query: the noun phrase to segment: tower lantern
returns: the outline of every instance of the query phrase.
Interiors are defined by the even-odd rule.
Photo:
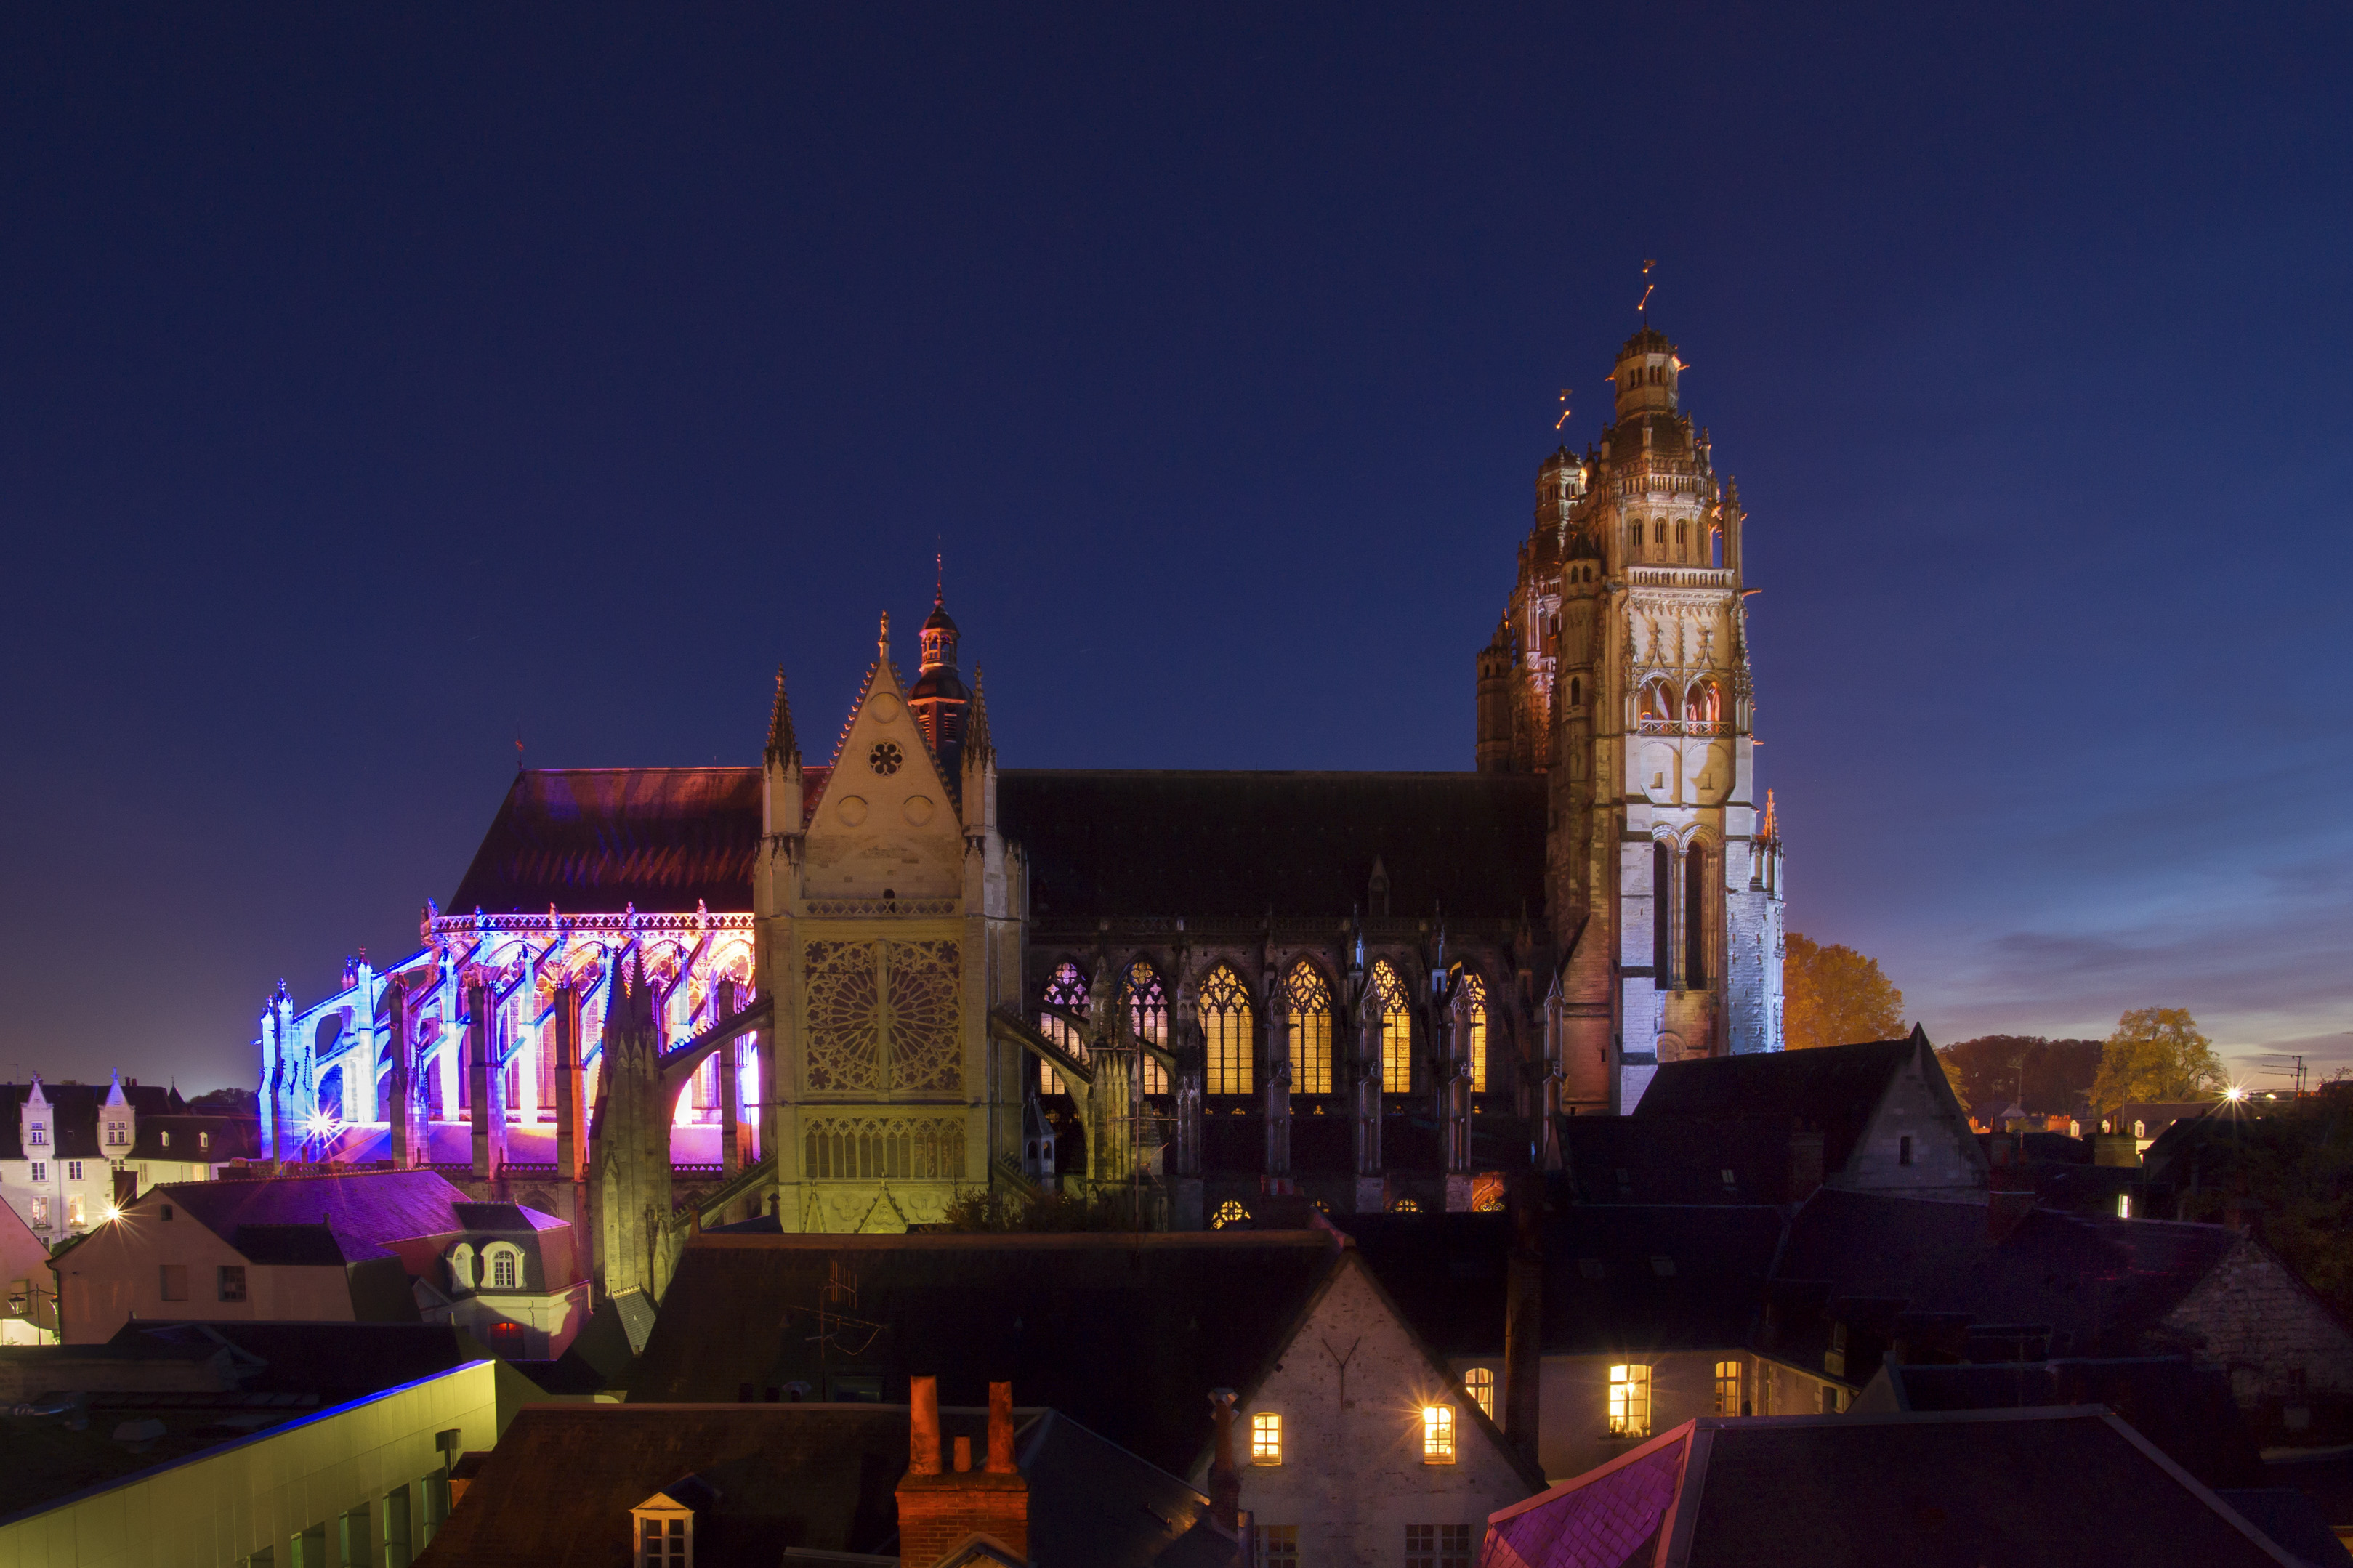
[[[962,682],[956,666],[958,627],[944,607],[944,596],[936,592],[933,610],[923,625],[920,635],[921,659],[919,678],[907,693],[907,704],[951,780],[955,776],[971,695]]]
[[[1674,346],[1662,333],[1645,325],[1628,340],[1620,351],[1614,374],[1616,418],[1620,422],[1645,414],[1673,414],[1679,407],[1678,379],[1682,365]]]

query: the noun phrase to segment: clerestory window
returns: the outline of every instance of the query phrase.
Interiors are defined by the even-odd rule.
[[[1331,988],[1314,965],[1303,960],[1291,970],[1286,988],[1290,1004],[1287,1021],[1293,1093],[1324,1096],[1332,1092]]]
[[[1216,1095],[1240,1095],[1254,1092],[1252,1013],[1248,991],[1230,966],[1221,964],[1204,981],[1197,1005],[1206,1052],[1206,1093]]]

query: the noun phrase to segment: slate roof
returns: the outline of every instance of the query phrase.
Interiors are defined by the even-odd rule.
[[[691,1474],[718,1494],[696,1522],[695,1560],[705,1568],[773,1568],[783,1550],[888,1554],[896,1551],[895,1487],[908,1466],[909,1416],[904,1405],[650,1405],[526,1406],[484,1460],[464,1498],[418,1560],[418,1568],[445,1563],[538,1568],[625,1568],[630,1562],[628,1510]],[[1230,1560],[1234,1544],[1206,1528],[1207,1498],[1057,1412],[1017,1408],[1016,1462],[1030,1484],[1031,1561],[1043,1568],[1203,1568]],[[941,1407],[944,1451],[961,1435],[985,1451],[987,1407]]]
[[[1638,1563],[1668,1568],[1768,1568],[1888,1563],[2073,1568],[2088,1562],[2275,1565],[2295,1561],[2138,1438],[2121,1419],[2095,1405],[2031,1411],[1695,1419],[1614,1461],[1494,1516],[1482,1562],[1490,1568],[1571,1563],[1602,1568]]]
[[[1585,1204],[1746,1205],[1796,1202],[1804,1196],[1791,1186],[1791,1146],[1797,1118],[1655,1116],[1646,1119],[1614,1116],[1571,1116],[1558,1121],[1563,1155],[1575,1201]]]
[[[167,1321],[143,1320],[128,1322],[103,1348],[132,1356],[187,1357],[230,1346],[239,1388],[248,1392],[313,1394],[327,1405],[361,1397],[485,1359],[488,1352],[462,1328],[416,1323],[240,1321]]]
[[[1007,770],[998,774],[998,814],[1003,831],[1028,853],[1032,911],[1057,920],[1104,913],[1230,918],[1341,913],[1367,906],[1369,879],[1377,857],[1388,879],[1390,912],[1510,919],[1543,917],[1546,785],[1543,776],[1497,773]]]
[[[162,1161],[216,1164],[241,1158],[251,1159],[259,1156],[259,1124],[257,1118],[199,1114],[149,1115],[142,1110],[134,1124],[133,1145],[126,1158],[135,1161]],[[171,1135],[168,1146],[163,1140],[166,1131]],[[210,1134],[208,1142],[199,1134]]]
[[[1661,1066],[1632,1115],[1637,1121],[1671,1118],[1773,1118],[1810,1123],[1824,1134],[1824,1172],[1834,1174],[1846,1167],[1894,1076],[1917,1055],[1931,1049],[1917,1029],[1909,1038],[1798,1050],[1694,1058]]]
[[[1781,1210],[1765,1205],[1623,1205],[1557,1208],[1545,1217],[1541,1343],[1547,1355],[1743,1346],[1748,1342],[1784,1226]],[[1418,1334],[1441,1357],[1493,1356],[1502,1354],[1511,1219],[1506,1213],[1345,1216],[1335,1221],[1354,1237],[1366,1261]]]
[[[2148,1339],[2163,1320],[2241,1241],[2224,1226],[2148,1220],[2126,1221],[2034,1209],[1996,1245],[1987,1242],[1989,1208],[1985,1204],[1825,1190],[1814,1194],[1795,1215],[1776,1272],[1781,1281],[1816,1281],[1827,1296],[1905,1303],[1914,1310],[1969,1313],[1980,1323],[2043,1324],[2052,1329],[2052,1353],[2063,1355],[2132,1354],[2160,1348]],[[1852,1376],[1868,1376],[1850,1361]]]
[[[466,1194],[434,1172],[410,1171],[159,1184],[139,1197],[140,1209],[169,1202],[185,1216],[204,1225],[235,1247],[239,1229],[259,1226],[326,1226],[346,1258],[375,1256],[395,1243],[451,1235],[467,1229],[457,1212]]]
[[[991,1381],[1011,1381],[1017,1399],[1052,1405],[1123,1447],[1170,1471],[1185,1471],[1209,1436],[1208,1389],[1244,1386],[1259,1373],[1337,1257],[1336,1238],[1324,1231],[1145,1235],[820,1237],[706,1236],[687,1246],[630,1384],[632,1401],[733,1401],[746,1384],[758,1391],[803,1382],[818,1393],[826,1369],[865,1368],[884,1400],[902,1399],[910,1374],[936,1375],[944,1401],[980,1404]],[[855,1295],[828,1307],[859,1324],[834,1332],[829,1362],[820,1363],[816,1313],[836,1268],[855,1279]]]
[[[1389,878],[1388,909],[1400,915],[1442,908],[1454,916],[1512,919],[1543,914],[1546,787],[1541,776],[1464,773],[1007,770],[998,775],[998,815],[1005,832],[1029,853],[1033,910],[1061,918],[1105,911],[1253,919],[1264,914],[1338,913],[1366,906],[1376,857]],[[452,912],[620,911],[625,909],[747,910],[761,824],[761,771],[754,767],[531,770],[518,774],[447,908]]]
[[[751,878],[762,825],[761,770],[744,767],[533,770],[520,772],[447,908],[450,912],[543,913],[551,906],[583,913],[620,913],[631,903],[649,910],[691,910],[700,899],[713,911],[744,911],[752,909]]]
[[[46,1159],[102,1159],[123,1152],[104,1150],[101,1145],[98,1113],[111,1092],[111,1084],[75,1084],[45,1082],[40,1087],[49,1105],[49,1148],[40,1155]],[[30,1089],[27,1084],[0,1084],[0,1159],[26,1159],[23,1142],[22,1108]],[[151,1115],[162,1117],[182,1110],[178,1096],[168,1087],[124,1083],[124,1095],[141,1122]]]
[[[2209,1487],[2259,1487],[2264,1484],[2262,1458],[2231,1393],[2226,1373],[2218,1368],[2198,1368],[2187,1356],[2055,1360],[2026,1363],[1887,1364],[1881,1373],[1899,1410],[1944,1411],[2104,1404],[2116,1411],[2168,1457]]]

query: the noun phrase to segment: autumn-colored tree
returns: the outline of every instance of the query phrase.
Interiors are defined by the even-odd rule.
[[[2101,1111],[2113,1110],[2128,1101],[2175,1102],[2199,1099],[2220,1090],[2227,1082],[2225,1071],[2210,1041],[2186,1009],[2153,1007],[2126,1011],[2102,1048],[2099,1072],[2090,1098]]]
[[[1843,944],[1820,945],[1792,931],[1786,937],[1784,969],[1786,1047],[1795,1049],[1899,1037],[1905,1033],[1902,993],[1887,979],[1874,960]]]

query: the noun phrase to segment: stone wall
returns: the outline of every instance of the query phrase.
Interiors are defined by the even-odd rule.
[[[2235,1399],[2251,1416],[2299,1402],[2307,1394],[2353,1396],[2353,1331],[2259,1243],[2242,1238],[2212,1271],[2164,1321],[2164,1326],[2196,1341],[2200,1356],[2229,1370]]]
[[[1388,1565],[1404,1562],[1408,1525],[1465,1527],[1474,1553],[1490,1513],[1530,1495],[1531,1489],[1507,1458],[1499,1435],[1481,1424],[1470,1398],[1423,1354],[1357,1262],[1349,1260],[1320,1300],[1262,1384],[1238,1405],[1236,1437],[1242,1506],[1261,1526],[1296,1527],[1303,1563]],[[1454,1406],[1456,1458],[1451,1464],[1423,1462],[1421,1410],[1430,1403]],[[1252,1416],[1263,1411],[1282,1418],[1282,1463],[1255,1465],[1251,1459]],[[1207,1489],[1207,1455],[1191,1472],[1192,1485]]]

